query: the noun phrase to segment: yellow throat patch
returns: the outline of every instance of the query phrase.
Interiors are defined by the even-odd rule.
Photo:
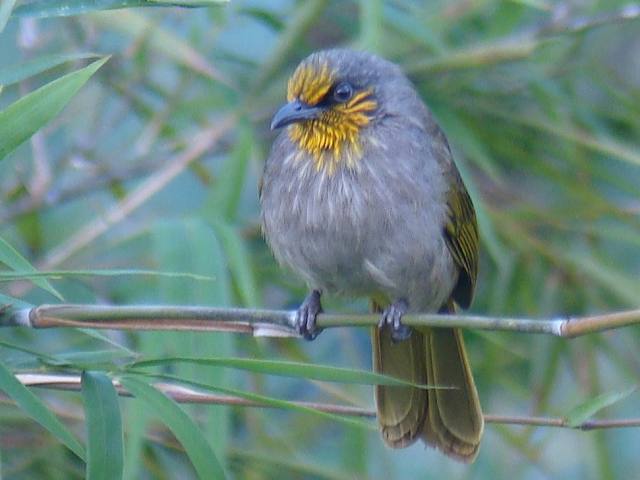
[[[297,144],[300,150],[296,159],[305,158],[305,153],[310,155],[318,171],[323,170],[330,174],[334,173],[337,167],[342,164],[354,169],[362,155],[362,150],[359,133],[361,129],[369,123],[370,115],[377,107],[377,103],[372,97],[373,89],[357,90],[350,99],[343,103],[336,103],[327,108],[318,118],[293,124],[288,127],[288,133],[292,141]],[[336,76],[325,62],[318,61],[301,63],[289,80],[287,98],[290,102],[297,99],[311,106],[315,106],[329,94],[336,80]]]

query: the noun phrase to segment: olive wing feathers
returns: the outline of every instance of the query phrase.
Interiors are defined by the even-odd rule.
[[[479,237],[476,216],[472,201],[455,166],[451,162],[450,178],[450,188],[447,195],[448,219],[444,229],[445,239],[450,252],[456,264],[459,268],[459,277],[452,293],[452,299],[464,309],[469,307],[473,298],[478,269]]]

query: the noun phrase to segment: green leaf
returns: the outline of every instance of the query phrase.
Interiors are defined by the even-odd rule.
[[[123,478],[127,480],[137,480],[141,477],[139,471],[142,467],[144,455],[145,441],[146,439],[145,434],[147,426],[149,422],[150,413],[145,402],[137,398],[132,398],[127,402],[126,419],[127,441],[125,445],[125,456],[124,473]]]
[[[16,8],[14,14],[23,17],[27,16],[40,18],[62,16],[73,16],[103,10],[107,10],[138,7],[161,6],[206,7],[228,2],[230,0],[66,0],[57,2],[53,2],[46,0],[41,0],[28,3]]]
[[[29,272],[30,275],[38,274],[37,270],[16,250],[11,245],[1,238],[0,239],[0,263],[4,264],[10,268],[17,271],[24,271]],[[32,282],[39,287],[47,291],[59,299],[64,300],[61,294],[45,279],[31,278]],[[0,272],[0,275],[11,274],[10,272]],[[0,131],[2,130],[2,126],[0,122]],[[0,138],[2,138],[1,133]]]
[[[138,355],[132,350],[123,345],[120,344],[106,335],[95,330],[88,328],[74,328],[74,330],[99,341],[115,347],[126,354],[132,356]]]
[[[2,141],[0,145],[0,160],[4,159],[12,151],[29,138],[38,130],[56,116],[94,73],[107,61],[109,57],[105,57],[81,69],[63,76],[51,82],[21,98],[0,112],[0,137]]]
[[[187,271],[210,275],[216,278],[216,286],[180,281],[169,282],[159,278],[157,291],[163,301],[193,304],[210,304],[222,306],[231,304],[231,287],[226,256],[221,247],[216,233],[212,227],[197,217],[177,220],[161,221],[153,231],[153,251],[156,263],[173,270]],[[169,332],[163,341],[171,355],[191,355],[203,357],[214,351],[221,356],[231,356],[235,338],[229,334],[215,335],[203,335],[196,332],[188,332],[178,335]],[[214,451],[221,456],[227,451],[231,433],[231,413],[229,408],[222,407],[213,409],[207,409],[206,418],[201,418],[201,425]],[[183,377],[198,379],[204,376],[210,381],[217,384],[228,385],[230,381],[229,372],[224,370],[204,371],[198,364],[183,364],[173,371]],[[194,411],[192,406],[188,411]]]
[[[232,368],[266,374],[309,379],[332,382],[369,385],[386,385],[409,386],[421,388],[447,388],[445,387],[428,387],[381,374],[377,374],[369,371],[327,366],[298,362],[269,360],[238,358],[213,358],[191,357],[165,357],[157,359],[150,359],[132,363],[130,368],[138,368],[176,363],[185,363]]]
[[[207,390],[237,397],[254,402],[260,403],[273,408],[295,411],[312,415],[325,419],[330,420],[350,426],[374,431],[378,428],[371,423],[355,418],[327,412],[308,406],[289,401],[283,400],[268,396],[253,393],[237,389],[219,386],[201,382],[191,381],[174,375],[164,374],[147,373],[140,371],[130,371],[127,373],[169,381],[174,381],[200,389]]]
[[[20,271],[8,272],[0,272],[0,281],[30,280],[47,277],[45,278],[57,279],[79,277],[101,277],[124,276],[148,276],[174,278],[183,278],[200,281],[215,281],[214,277],[183,272],[163,272],[150,270],[120,269],[118,270],[96,270],[42,271],[32,271],[24,272]]]
[[[553,8],[552,5],[548,2],[544,0],[509,0],[510,2],[527,6],[538,10],[550,12]]]
[[[54,356],[41,360],[45,363],[57,367],[68,367],[78,369],[105,370],[112,370],[116,365],[124,360],[132,360],[132,353],[124,350],[117,350],[109,349],[107,350],[73,351],[59,353]]]
[[[3,0],[0,4],[0,34],[3,31],[14,7],[16,0]]]
[[[572,427],[576,428],[589,419],[598,412],[604,408],[612,405],[624,399],[636,391],[637,387],[634,386],[626,390],[601,394],[580,404],[571,410],[566,416],[567,423]]]
[[[160,277],[158,287],[164,301],[169,301],[191,303],[201,303],[206,302],[215,305],[228,305],[230,301],[230,290],[226,260],[213,229],[198,218],[191,219],[159,221],[152,231],[152,250],[158,263],[162,263],[167,269],[194,272],[201,278],[215,278],[216,282],[215,288],[205,284],[193,284],[185,282],[169,282]]]
[[[49,355],[31,348],[4,340],[0,338],[0,347],[12,350],[19,351],[31,355],[35,357],[40,361],[45,364],[54,364],[59,363],[58,357]]]
[[[68,62],[78,60],[99,57],[100,55],[93,53],[76,53],[72,54],[57,54],[44,56],[15,65],[11,65],[0,69],[0,84],[7,86],[23,80],[29,77],[43,72]]]
[[[205,209],[208,217],[218,215],[227,220],[236,218],[248,166],[253,151],[254,139],[253,132],[247,122],[239,122],[237,139],[234,148],[222,164],[218,178],[207,199]]]
[[[118,396],[110,378],[103,373],[91,372],[82,372],[82,393],[84,401],[87,427],[87,455],[86,476],[87,480],[109,480],[122,478],[123,470],[123,437],[122,424]]]
[[[214,219],[211,223],[216,233],[226,257],[231,272],[237,286],[238,293],[243,304],[248,307],[257,307],[261,305],[258,286],[252,265],[252,259],[244,238],[234,228],[223,221]]]
[[[213,450],[196,424],[177,403],[153,387],[137,378],[126,376],[120,380],[122,385],[136,397],[145,402],[151,411],[155,413],[158,419],[169,428],[184,448],[200,478],[204,480],[225,479],[225,473]]]
[[[51,433],[79,457],[84,460],[85,457],[84,448],[74,436],[47,407],[42,401],[25,386],[0,362],[0,389],[12,399],[28,415]]]
[[[15,309],[26,308],[30,308],[34,306],[23,300],[19,299],[0,293],[0,307],[5,305],[9,305]]]

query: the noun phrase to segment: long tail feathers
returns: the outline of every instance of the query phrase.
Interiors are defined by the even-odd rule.
[[[449,388],[422,389],[407,387],[376,386],[376,399],[379,424],[384,441],[393,448],[406,447],[419,438],[457,460],[471,463],[477,455],[483,428],[483,417],[476,389],[465,350],[461,332],[457,329],[430,329],[413,332],[409,340],[398,343],[393,342],[387,329],[375,328],[372,336],[374,365],[375,371],[413,382]],[[379,311],[380,307],[374,306],[374,311]]]
[[[409,387],[385,386],[377,385],[376,390],[376,401],[378,413],[378,419],[383,438],[388,445],[394,448],[406,447],[415,441],[419,437],[426,416],[428,399],[427,390]],[[375,328],[373,332],[374,369],[378,372],[415,383],[422,384],[427,384],[427,373],[425,352],[424,335],[413,332],[409,340],[399,343],[394,343],[391,339],[388,328],[382,330]]]

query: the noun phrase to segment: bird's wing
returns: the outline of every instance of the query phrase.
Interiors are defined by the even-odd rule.
[[[463,308],[468,308],[472,300],[476,282],[478,267],[479,237],[476,216],[472,201],[465,187],[461,177],[452,161],[448,172],[450,189],[447,194],[448,217],[444,230],[446,243],[453,258],[460,271],[458,280],[452,293],[452,298]]]

